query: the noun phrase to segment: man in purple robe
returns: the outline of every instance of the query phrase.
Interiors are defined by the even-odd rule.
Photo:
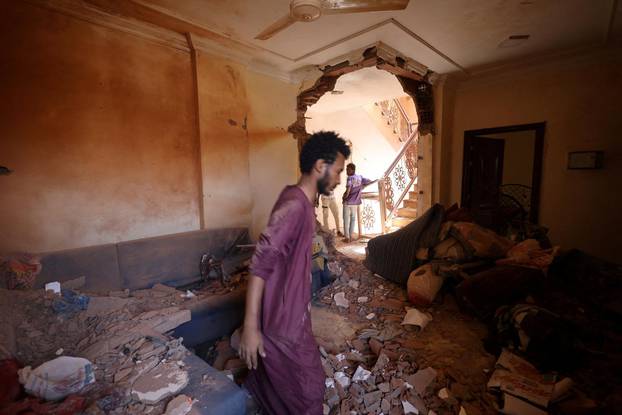
[[[248,283],[244,324],[240,345],[240,355],[251,370],[245,385],[262,409],[270,415],[321,415],[325,385],[325,376],[321,363],[318,347],[313,335],[310,316],[311,282],[311,246],[315,228],[314,203],[318,194],[329,194],[340,182],[340,175],[350,151],[344,140],[333,132],[319,132],[312,135],[302,148],[300,155],[301,178],[296,185],[288,186],[282,191],[273,209],[267,226],[259,238],[251,265],[251,276]]]

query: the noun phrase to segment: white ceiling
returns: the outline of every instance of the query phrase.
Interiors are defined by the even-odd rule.
[[[254,59],[273,65],[282,70],[290,71],[309,65],[319,65],[348,52],[380,41],[437,72],[444,73],[519,59],[524,56],[541,54],[603,43],[606,37],[620,39],[621,27],[619,5],[617,12],[613,10],[614,0],[411,0],[407,9],[400,11],[359,13],[355,14],[322,16],[319,20],[308,23],[297,23],[265,41],[253,39],[258,33],[288,12],[289,0],[133,0],[254,47]],[[529,34],[531,39],[512,47],[502,48],[498,45],[509,36]],[[351,36],[382,22],[386,23],[356,36]],[[338,43],[322,51],[311,53],[333,43]],[[612,15],[618,16],[611,26]],[[352,37],[342,42],[337,42],[345,37]],[[417,35],[428,44],[416,39]],[[396,25],[387,19],[395,19]]]
[[[381,101],[406,95],[396,77],[388,72],[371,67],[355,71],[339,77],[335,86],[334,91],[343,91],[342,94],[325,93],[318,101],[318,102],[309,108],[306,115],[311,117],[315,114],[328,113],[332,113]]]

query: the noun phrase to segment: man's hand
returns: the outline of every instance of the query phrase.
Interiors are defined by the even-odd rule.
[[[261,332],[255,328],[245,328],[243,330],[240,342],[239,351],[240,356],[247,364],[248,369],[257,369],[258,363],[258,355],[265,359],[266,355],[263,346],[263,341]]]

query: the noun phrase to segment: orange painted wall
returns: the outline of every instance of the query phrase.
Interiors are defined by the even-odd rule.
[[[198,57],[198,86],[200,115],[201,147],[205,228],[219,228],[233,226],[246,226],[250,225],[252,204],[249,181],[249,143],[247,131],[247,119],[249,110],[246,86],[243,79],[245,72],[244,68],[232,62],[199,52]]]
[[[10,176],[0,176],[0,251],[47,251],[80,247],[199,229],[202,218],[207,229],[237,226],[250,227],[256,237],[263,228],[280,189],[297,179],[297,144],[285,129],[294,121],[298,86],[250,71],[243,65],[198,51],[195,88],[191,53],[115,29],[107,28],[24,2],[4,2],[1,7],[4,20],[12,24],[0,27],[0,35],[7,40],[0,64],[0,164],[15,171]]]
[[[298,161],[297,143],[287,131],[287,127],[296,119],[296,100],[298,86],[271,77],[249,71],[238,63],[199,52],[198,68],[204,200],[205,206],[205,224],[207,228],[234,226],[250,227],[252,236],[257,237],[267,223],[269,215],[279,193],[286,184],[293,184],[297,181]]]
[[[622,51],[618,50],[607,50],[531,65],[472,78],[458,84],[453,105],[453,123],[450,129],[449,152],[450,200],[460,201],[464,131],[468,130],[546,121],[541,199],[540,223],[550,228],[549,235],[553,242],[565,248],[576,247],[603,258],[620,262],[619,247],[622,243],[619,214],[622,203],[622,193],[618,190],[622,184],[622,118],[620,114],[620,92],[622,88]],[[566,169],[568,151],[603,150],[605,154],[605,167],[600,170],[579,171]]]
[[[250,194],[253,201],[251,227],[251,234],[255,239],[267,224],[270,212],[278,196],[285,185],[297,183],[299,175],[298,149],[296,140],[287,132],[287,128],[296,118],[296,98],[299,92],[298,86],[264,75],[251,72],[247,72],[244,78],[250,110],[248,114],[249,150]]]
[[[190,58],[187,53],[148,42],[140,38],[92,24],[22,2],[3,2],[0,37],[5,40],[0,67],[0,163],[14,170],[13,174],[0,177],[0,250],[44,251],[84,246],[196,229],[198,225],[198,159]]]

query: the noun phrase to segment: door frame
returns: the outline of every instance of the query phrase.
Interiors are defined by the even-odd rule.
[[[541,181],[542,175],[543,153],[544,138],[546,122],[535,123],[488,128],[473,130],[466,130],[464,133],[464,139],[462,177],[461,204],[464,207],[471,207],[467,206],[468,184],[470,181],[470,169],[467,168],[470,155],[466,145],[468,141],[478,136],[531,130],[535,132],[534,153],[534,159],[532,176],[531,207],[529,214],[529,219],[533,224],[538,224]]]

